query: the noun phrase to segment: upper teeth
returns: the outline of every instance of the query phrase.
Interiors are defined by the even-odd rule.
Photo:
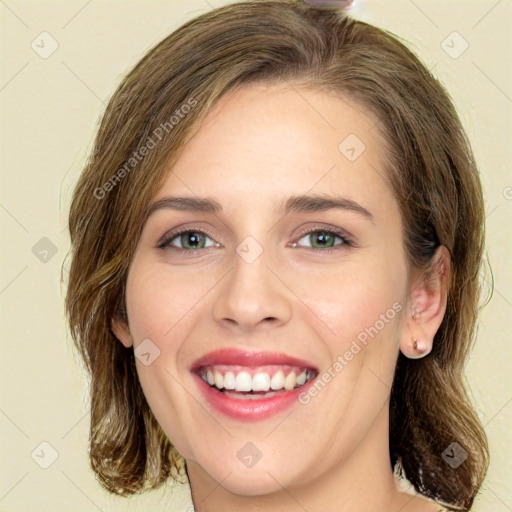
[[[276,366],[268,367],[263,367],[256,370],[237,366],[222,365],[205,367],[200,370],[201,377],[212,386],[222,389],[233,390],[241,392],[279,390],[283,388],[288,391],[302,385],[308,380],[314,377],[314,372],[307,369],[295,368],[287,366],[282,366],[276,371]]]

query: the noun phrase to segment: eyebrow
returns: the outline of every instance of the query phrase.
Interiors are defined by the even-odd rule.
[[[338,209],[351,211],[362,215],[374,223],[375,221],[371,212],[353,200],[339,196],[335,196],[324,194],[315,194],[311,195],[299,195],[291,196],[277,203],[277,210],[279,213],[298,212],[317,212]],[[220,213],[223,209],[221,204],[217,200],[210,198],[186,197],[165,197],[150,205],[146,213],[145,220],[155,212],[162,209],[169,209],[181,211],[188,211],[210,213]]]

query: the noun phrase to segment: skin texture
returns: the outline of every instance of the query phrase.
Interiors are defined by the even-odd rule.
[[[428,287],[408,271],[401,233],[401,219],[397,203],[383,177],[386,147],[375,118],[359,104],[324,92],[286,87],[251,85],[229,94],[219,102],[187,146],[154,200],[175,196],[215,198],[224,207],[220,214],[159,209],[146,221],[128,274],[126,298],[129,326],[114,318],[113,329],[122,344],[135,347],[148,337],[160,349],[160,356],[148,367],[137,361],[138,375],[147,401],[165,433],[186,459],[195,507],[199,512],[243,510],[408,511],[433,511],[442,508],[422,498],[398,492],[392,476],[388,450],[389,396],[398,352],[414,357],[413,337],[425,354],[429,352],[446,307],[445,279],[449,264],[444,247],[435,256],[444,262],[433,286]],[[205,403],[188,369],[196,359],[214,349],[231,347],[278,351],[310,361],[323,373],[342,355],[361,332],[373,325],[397,302],[402,308],[307,405],[298,404],[263,421],[246,423],[222,415]],[[338,209],[319,212],[277,212],[276,201],[305,193],[339,195],[357,202],[372,213],[374,222],[357,212]],[[170,248],[157,248],[160,238],[176,228],[209,231],[196,253],[184,255],[180,246],[188,237],[175,237]],[[336,237],[332,250],[311,248],[317,239],[304,233],[310,229],[330,231],[333,227],[348,231],[355,245],[349,246]],[[366,148],[354,162],[346,158],[337,147],[350,134],[356,134]],[[251,235],[264,251],[253,263],[247,263],[235,252],[238,245]],[[256,465],[247,469],[236,454],[247,442],[253,443],[263,455]],[[413,307],[420,313],[414,318],[410,315]]]

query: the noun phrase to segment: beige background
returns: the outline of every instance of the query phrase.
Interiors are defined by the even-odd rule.
[[[155,1],[36,1],[0,0],[2,58],[0,82],[2,183],[0,201],[2,241],[0,284],[2,352],[0,410],[1,452],[0,511],[159,511],[185,511],[191,504],[187,486],[175,492],[170,487],[127,500],[103,492],[88,465],[86,448],[89,420],[85,379],[76,360],[63,317],[63,292],[59,284],[59,271],[69,243],[66,218],[71,191],[89,150],[101,112],[124,74],[138,61],[142,54],[187,19],[228,2],[219,0]],[[488,256],[494,272],[495,288],[493,297],[481,316],[478,339],[466,372],[490,440],[492,460],[488,476],[474,510],[504,512],[512,510],[511,429],[512,398],[510,324],[512,313],[512,287],[510,270],[512,193],[511,156],[512,115],[511,0],[451,1],[404,0],[400,1],[360,0],[353,10],[355,16],[393,31],[407,40],[450,91],[473,145],[481,170],[487,206]],[[46,30],[59,46],[46,60],[39,55],[52,48],[49,36],[39,36]],[[59,456],[46,470],[39,465],[51,462],[52,448]],[[463,49],[466,41],[469,46],[458,58],[452,58]]]

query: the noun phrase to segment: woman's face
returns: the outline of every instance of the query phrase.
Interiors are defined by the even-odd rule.
[[[402,319],[406,304],[408,280],[398,207],[383,177],[386,153],[375,118],[361,106],[320,91],[249,85],[223,98],[188,144],[152,203],[168,198],[152,211],[145,224],[129,271],[126,294],[129,332],[115,331],[125,345],[134,344],[139,380],[150,407],[167,436],[185,458],[196,479],[213,479],[232,492],[255,495],[303,484],[338,465],[372,439],[377,439],[387,453],[388,402],[400,341],[407,328]],[[198,208],[198,201],[214,201],[218,208]],[[232,389],[219,391],[202,378],[209,380]],[[170,198],[186,198],[191,201],[171,202]]]

